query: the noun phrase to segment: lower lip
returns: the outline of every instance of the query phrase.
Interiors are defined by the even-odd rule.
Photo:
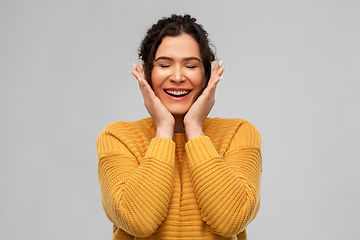
[[[172,100],[175,101],[181,101],[186,99],[190,94],[190,91],[187,95],[180,97],[175,97],[170,95],[165,92],[166,96]]]

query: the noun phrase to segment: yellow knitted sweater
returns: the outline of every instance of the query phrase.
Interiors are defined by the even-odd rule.
[[[113,224],[113,239],[166,239],[170,240],[181,239],[187,240],[194,239],[247,239],[245,229],[255,217],[259,209],[260,201],[260,181],[262,169],[262,161],[260,148],[261,140],[259,131],[250,122],[240,119],[230,119],[208,118],[204,121],[203,128],[205,135],[188,141],[185,133],[174,133],[173,141],[163,138],[155,137],[156,127],[151,117],[134,122],[116,122],[107,126],[100,134],[97,142],[98,160],[98,175],[102,194],[101,198],[104,210],[107,216]]]

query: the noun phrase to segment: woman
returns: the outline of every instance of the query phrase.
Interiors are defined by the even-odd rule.
[[[246,239],[246,227],[255,217],[259,208],[261,167],[260,134],[252,124],[242,119],[223,119],[206,117],[215,103],[215,90],[225,69],[219,61],[211,73],[211,64],[215,58],[208,41],[206,31],[188,15],[181,16],[173,15],[170,17],[161,19],[149,29],[139,49],[143,69],[137,64],[131,72],[138,81],[146,107],[151,117],[134,122],[117,122],[109,125],[99,135],[97,145],[99,164],[99,180],[101,187],[103,207],[107,216],[113,224],[113,239]]]

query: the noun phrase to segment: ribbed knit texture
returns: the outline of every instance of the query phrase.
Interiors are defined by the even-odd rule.
[[[217,239],[247,239],[245,229],[255,217],[259,209],[260,201],[260,181],[262,169],[262,163],[260,147],[261,143],[260,134],[252,124],[242,119],[231,119],[207,118],[204,122],[203,129],[206,136],[197,137],[188,142],[185,133],[175,133],[173,141],[163,138],[155,138],[156,127],[150,117],[134,122],[117,122],[109,125],[99,135],[97,145],[99,164],[98,172],[102,195],[102,202],[106,215],[114,225],[114,239]]]

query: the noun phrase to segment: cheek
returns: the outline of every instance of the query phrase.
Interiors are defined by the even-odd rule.
[[[151,77],[152,85],[153,87],[158,86],[160,85],[162,81],[160,80],[163,79],[162,74],[160,72],[153,69],[153,71],[151,73]]]
[[[204,81],[204,77],[202,71],[195,71],[197,72],[193,72],[190,76],[189,74],[189,79],[192,79],[192,83],[195,88],[200,88],[200,90],[203,86]]]
[[[163,71],[158,71],[157,69],[153,69],[151,73],[151,76],[152,88],[156,96],[160,97],[161,96],[160,93],[162,92],[161,88],[163,84],[166,79],[166,76]]]

